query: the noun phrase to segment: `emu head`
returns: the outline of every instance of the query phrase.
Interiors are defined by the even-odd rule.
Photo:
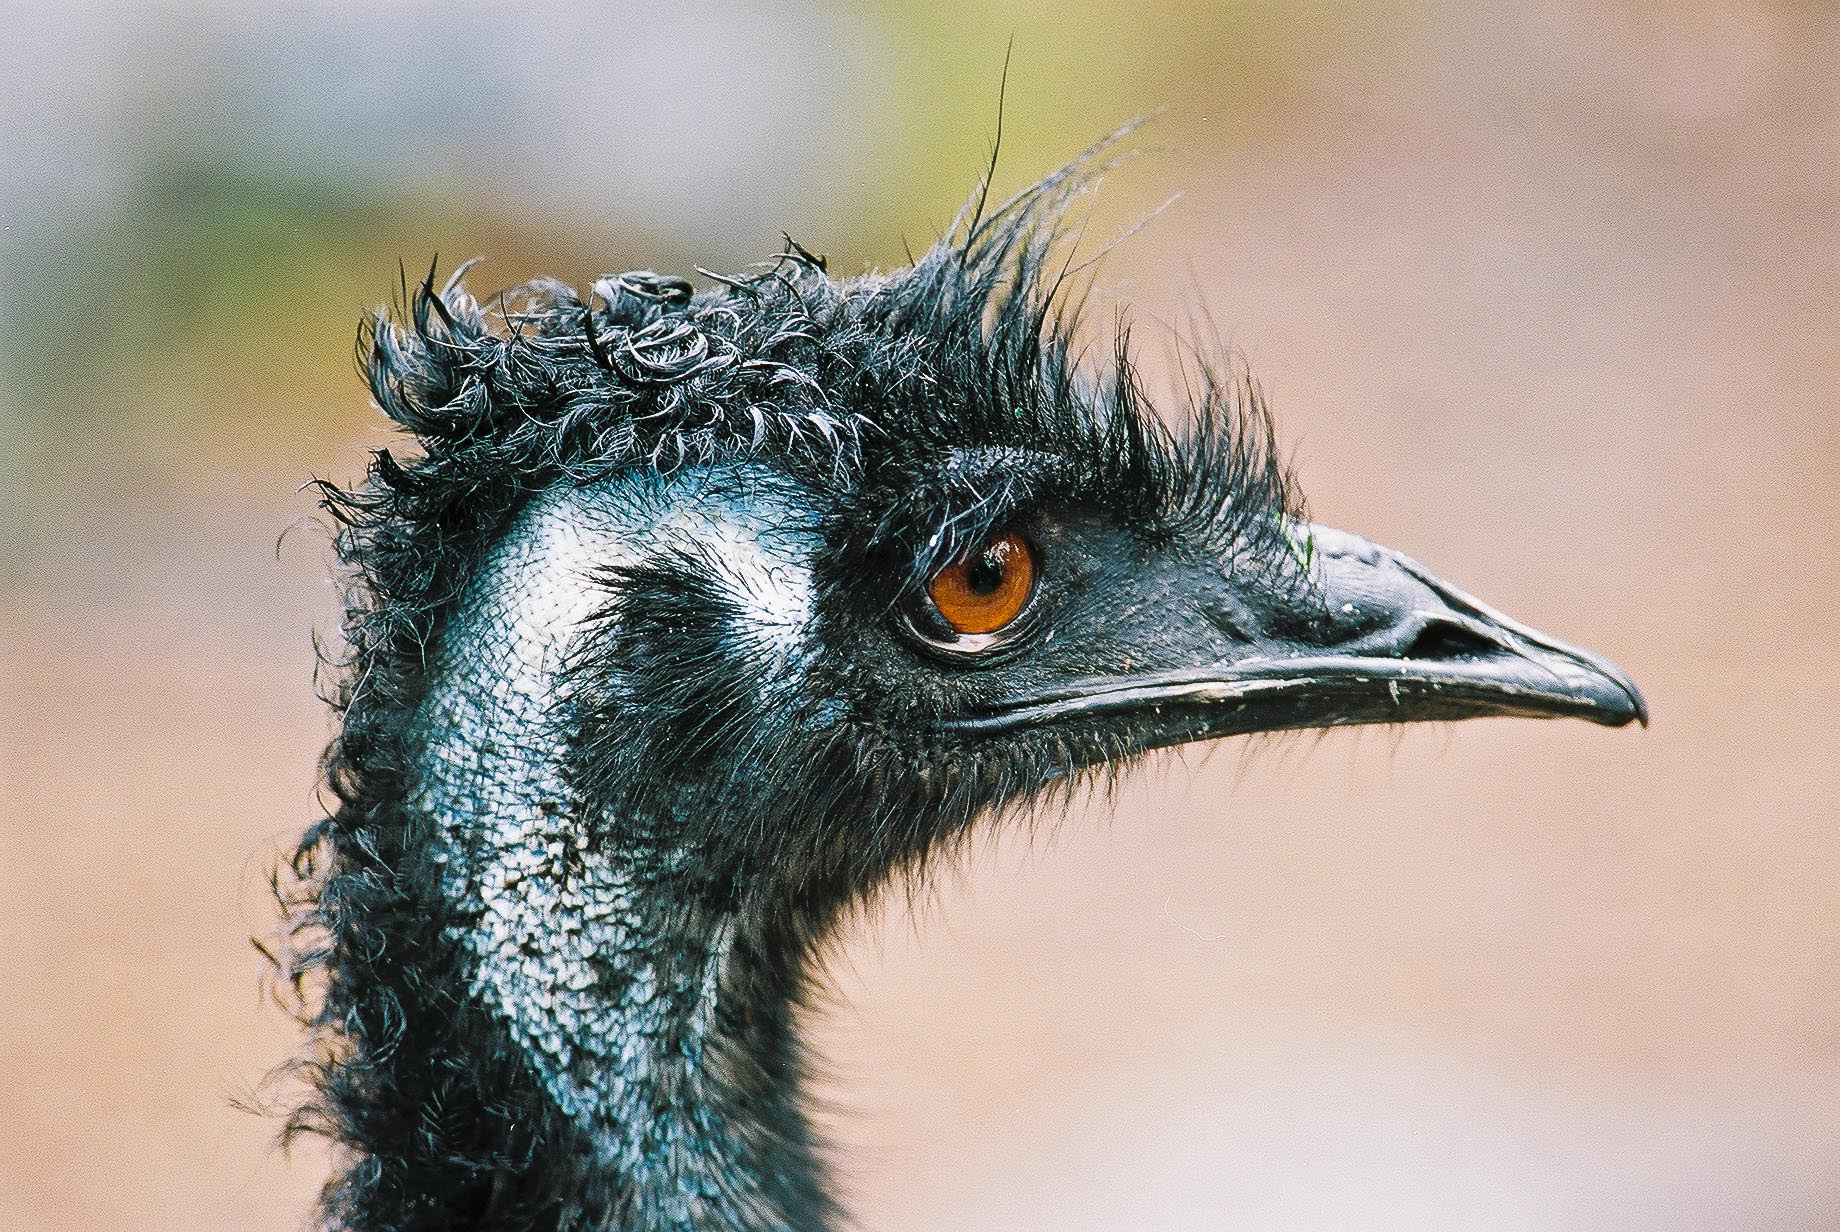
[[[421,445],[412,462],[378,455],[367,487],[328,495],[354,575],[341,735],[330,760],[341,809],[310,837],[331,986],[318,1024],[343,1050],[323,1075],[323,1115],[364,1160],[335,1185],[331,1207],[351,1224],[405,1226],[438,1207],[448,1220],[610,1218],[620,1226],[782,1227],[822,1222],[825,1207],[791,1091],[800,1063],[789,1009],[803,993],[804,961],[840,909],[989,815],[1157,748],[1242,733],[1495,715],[1570,716],[1615,725],[1646,717],[1637,690],[1611,665],[1509,620],[1389,550],[1305,521],[1252,384],[1206,364],[1191,373],[1192,404],[1165,417],[1148,406],[1122,340],[1106,365],[1079,366],[1056,219],[1085,176],[1079,164],[985,215],[968,217],[908,270],[841,282],[796,244],[757,272],[694,293],[685,281],[641,272],[599,280],[585,301],[557,283],[527,286],[492,319],[457,284],[421,287],[401,324],[378,320],[367,361],[375,398]]]

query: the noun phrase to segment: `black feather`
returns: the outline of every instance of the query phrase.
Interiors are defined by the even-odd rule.
[[[1069,292],[1061,224],[1069,205],[1109,164],[1123,130],[987,214],[988,176],[947,238],[895,273],[840,281],[795,240],[765,266],[694,293],[687,281],[642,270],[595,281],[600,310],[554,281],[517,287],[487,313],[455,276],[437,292],[433,268],[396,311],[367,320],[359,336],[363,370],[379,409],[414,438],[406,456],[379,449],[361,486],[318,485],[347,573],[343,657],[327,663],[341,729],[323,759],[333,810],[304,836],[286,886],[285,984],[300,992],[310,1039],[297,1069],[314,1090],[286,1131],[327,1134],[346,1154],[322,1204],[326,1224],[360,1229],[638,1227],[655,1218],[593,1164],[591,1143],[541,1092],[521,1054],[467,991],[427,848],[430,822],[408,803],[416,753],[408,729],[429,685],[430,653],[481,558],[532,494],[639,466],[663,471],[736,458],[766,461],[821,494],[838,549],[826,567],[838,576],[888,575],[879,603],[894,604],[1043,496],[1095,510],[1150,540],[1195,535],[1264,560],[1296,507],[1257,387],[1220,364],[1201,368],[1192,404],[1169,421],[1150,408],[1124,332],[1099,371],[1079,369],[1079,297]],[[1018,758],[916,783],[914,737],[904,730],[793,733],[743,690],[724,687],[750,651],[725,639],[722,594],[694,555],[608,575],[602,584],[623,599],[571,673],[578,791],[589,801],[649,775],[667,790],[807,801],[812,819],[852,809],[864,822],[849,832],[740,806],[704,835],[707,893],[750,912],[756,1002],[787,1006],[754,1015],[743,995],[726,1064],[737,1092],[791,1091],[803,1065],[789,1025],[808,953],[860,895],[964,832],[976,817],[1099,762],[1115,770],[1131,756],[1124,733],[1100,749],[1046,740]],[[782,1172],[774,1201],[801,1227],[834,1219],[818,1181],[815,1150],[793,1104],[765,1101],[761,1134]],[[804,740],[797,761],[752,754],[763,733]],[[671,658],[651,657],[657,630],[670,631]]]

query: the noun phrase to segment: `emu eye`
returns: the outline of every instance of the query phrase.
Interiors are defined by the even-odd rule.
[[[969,637],[996,634],[1008,626],[1024,611],[1034,587],[1036,564],[1033,548],[1015,531],[1003,531],[991,539],[980,551],[940,571],[929,585],[929,596],[942,619],[958,634]]]

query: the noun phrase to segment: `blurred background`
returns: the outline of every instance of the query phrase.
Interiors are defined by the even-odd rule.
[[[324,532],[309,522],[308,476],[352,479],[387,436],[351,370],[354,326],[409,271],[482,253],[476,290],[550,273],[580,285],[610,270],[735,269],[794,236],[845,272],[894,262],[938,233],[984,165],[1006,43],[1014,39],[999,190],[1019,188],[1119,122],[1166,104],[1145,157],[1107,184],[1093,234],[1111,234],[1179,190],[1181,200],[1101,267],[1098,318],[1124,305],[1151,327],[1209,312],[1268,387],[1315,515],[1401,548],[1516,615],[1617,658],[1650,693],[1650,731],[1495,722],[1213,750],[1169,767],[1045,836],[998,835],[917,915],[896,901],[840,950],[837,1003],[814,1020],[850,1206],[866,1229],[1808,1229],[1840,1226],[1840,208],[1840,11],[1831,5],[1304,9],[1167,4],[857,4],[40,7],[0,2],[0,1166],[0,1228],[285,1229],[302,1223],[327,1162],[312,1146],[281,1154],[272,1123],[232,1107],[295,1042],[291,1024],[259,995],[266,869],[314,814],[315,757],[329,726],[311,691],[311,631],[336,627]]]

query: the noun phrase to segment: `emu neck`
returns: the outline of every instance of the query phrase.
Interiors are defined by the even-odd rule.
[[[534,501],[486,563],[442,644],[439,669],[421,716],[422,757],[412,808],[429,822],[442,910],[463,969],[456,977],[524,1064],[520,1068],[574,1131],[538,1148],[566,1158],[534,1159],[532,1169],[575,1189],[556,1196],[563,1226],[633,1229],[786,1229],[819,1226],[825,1217],[795,1089],[799,1067],[788,1005],[796,973],[778,971],[761,939],[744,935],[728,890],[711,882],[698,853],[674,841],[674,818],[588,816],[571,791],[565,767],[568,718],[559,710],[560,676],[586,622],[607,599],[594,573],[643,553],[662,534],[720,534],[707,509],[687,512],[653,481],[649,486],[565,490]]]

